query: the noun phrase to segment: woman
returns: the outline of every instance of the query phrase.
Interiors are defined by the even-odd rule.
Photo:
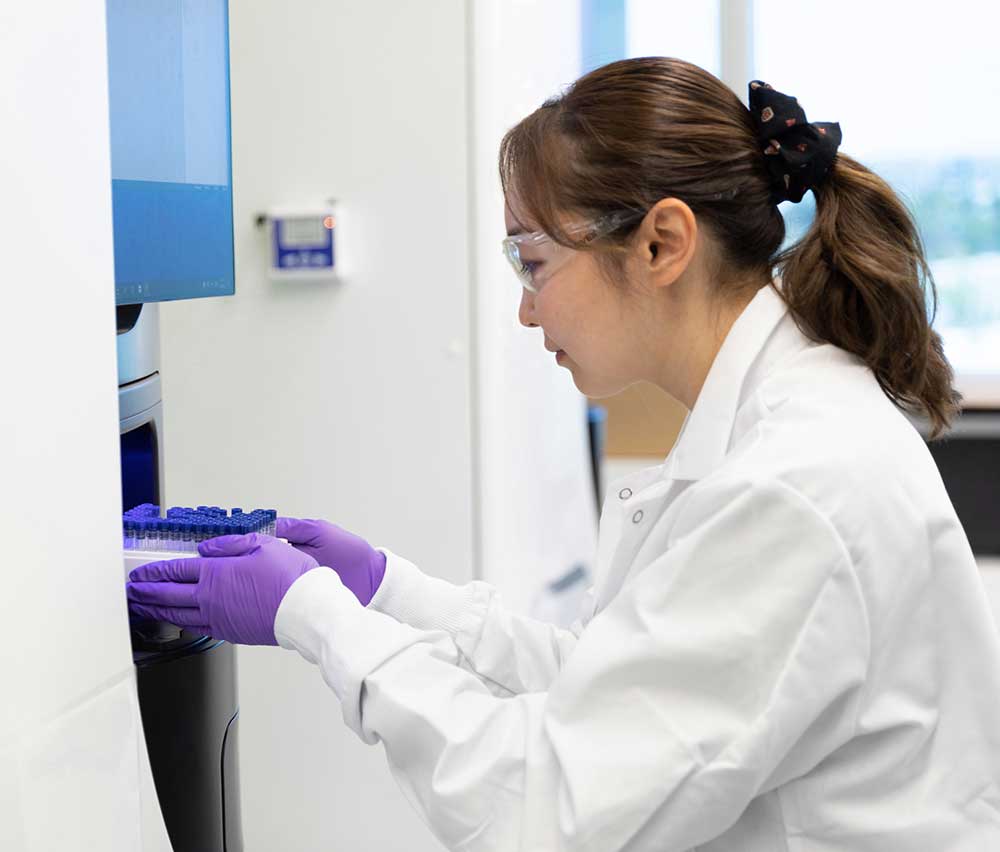
[[[623,61],[594,71],[510,130],[500,151],[508,233],[503,246],[523,283],[520,322],[542,330],[545,344],[588,396],[609,395],[641,379],[656,383],[692,410],[666,463],[612,484],[602,513],[596,584],[575,627],[566,631],[509,613],[487,584],[451,585],[327,522],[284,519],[277,533],[295,547],[263,536],[227,537],[204,543],[200,557],[137,568],[128,589],[134,612],[238,642],[280,644],[316,663],[342,703],[345,720],[366,743],[383,742],[394,773],[440,839],[452,850],[558,850],[983,850],[1000,848],[1000,649],[968,544],[925,445],[900,409],[923,414],[938,434],[957,411],[952,375],[925,309],[927,266],[913,220],[887,184],[838,150],[840,126],[809,123],[795,100],[756,80],[750,84],[750,109],[711,74],[679,60],[653,58]],[[810,188],[817,199],[816,220],[802,241],[784,254],[780,200],[799,201]]]

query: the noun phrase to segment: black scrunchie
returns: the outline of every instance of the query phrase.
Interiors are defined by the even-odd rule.
[[[749,85],[749,107],[772,179],[771,203],[776,204],[786,200],[798,203],[807,191],[819,185],[830,170],[842,139],[842,135],[839,123],[809,123],[804,112],[795,98],[774,90],[769,84],[754,79]]]

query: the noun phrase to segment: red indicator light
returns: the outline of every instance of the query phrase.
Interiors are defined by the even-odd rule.
[[[328,229],[332,230],[335,226],[335,220],[333,216],[326,216],[323,221],[323,226]]]

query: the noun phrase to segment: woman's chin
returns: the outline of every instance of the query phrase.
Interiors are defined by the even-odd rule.
[[[584,373],[577,365],[571,363],[569,367],[575,385],[583,395],[591,399],[601,399],[614,396],[624,390],[627,385],[617,382],[597,379]]]

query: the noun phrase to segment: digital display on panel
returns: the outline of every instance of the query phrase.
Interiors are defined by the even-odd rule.
[[[227,0],[107,0],[107,14],[116,304],[130,304],[233,294],[234,280],[228,32]]]

